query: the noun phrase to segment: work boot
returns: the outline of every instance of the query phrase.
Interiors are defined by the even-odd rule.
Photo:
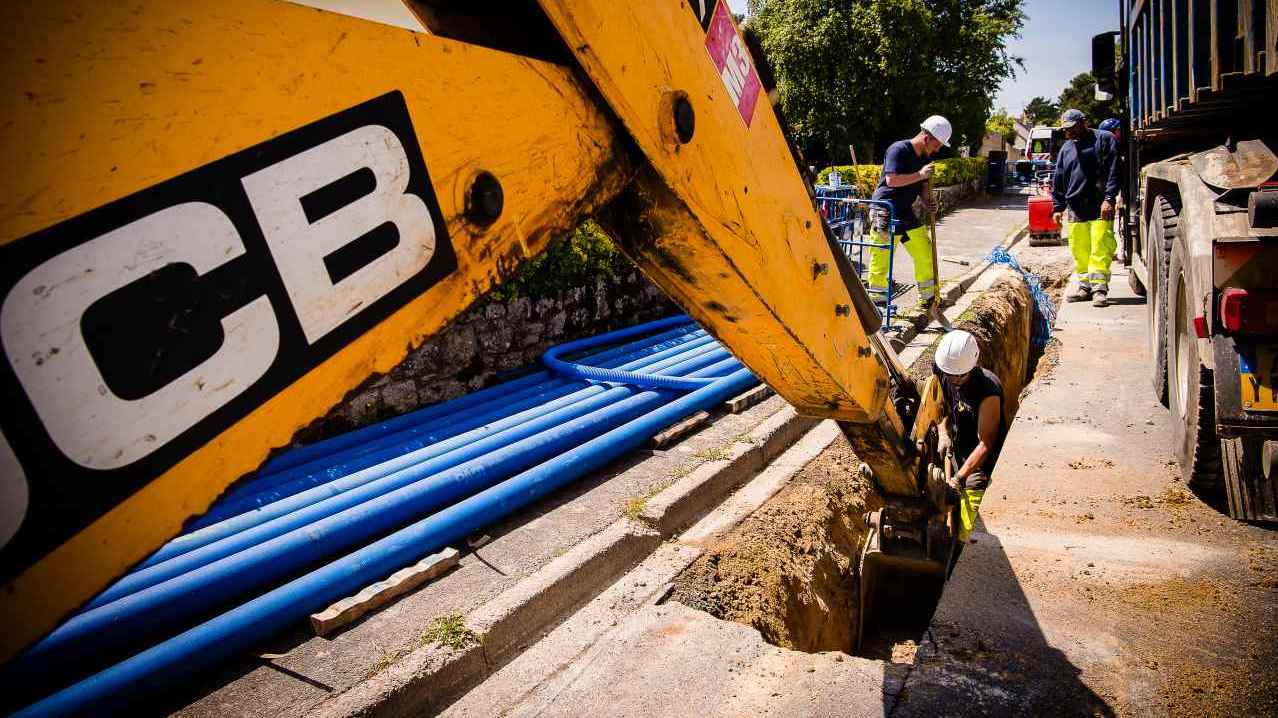
[[[1092,290],[1090,286],[1084,283],[1080,282],[1076,287],[1074,291],[1066,295],[1067,302],[1082,302],[1092,298]]]
[[[1092,303],[1094,307],[1104,307],[1109,306],[1110,303],[1108,298],[1107,287],[1096,287],[1091,291],[1092,299]]]

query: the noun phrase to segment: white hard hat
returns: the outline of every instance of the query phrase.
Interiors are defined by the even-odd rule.
[[[942,143],[945,147],[950,147],[950,140],[952,133],[952,128],[951,124],[945,117],[938,115],[933,115],[924,120],[921,124],[920,127]]]
[[[937,366],[944,373],[957,376],[965,374],[972,370],[977,364],[979,356],[979,346],[975,336],[963,330],[954,330],[947,333],[938,345],[934,359]]]

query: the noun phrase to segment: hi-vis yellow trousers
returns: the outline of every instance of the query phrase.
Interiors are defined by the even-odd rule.
[[[1069,245],[1074,259],[1076,275],[1081,286],[1107,291],[1110,277],[1110,267],[1115,255],[1117,247],[1112,220],[1098,219],[1086,222],[1072,221],[1069,226]]]
[[[935,295],[937,286],[936,277],[936,269],[932,263],[932,248],[927,226],[907,230],[901,241],[913,261],[915,280],[918,286],[920,302],[930,302]],[[871,248],[868,290],[875,300],[888,298],[889,249]],[[875,232],[873,236],[876,243],[888,245],[887,232]]]
[[[960,544],[967,541],[974,527],[977,515],[986,489],[973,489],[965,488],[960,491],[958,510],[959,515],[958,540]]]

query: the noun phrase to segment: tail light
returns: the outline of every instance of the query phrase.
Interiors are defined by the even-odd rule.
[[[1251,290],[1229,287],[1223,290],[1220,300],[1220,317],[1222,325],[1228,332],[1249,334],[1278,332],[1278,291],[1268,290]]]

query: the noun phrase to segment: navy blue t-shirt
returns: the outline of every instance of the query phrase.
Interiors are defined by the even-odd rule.
[[[899,231],[902,232],[922,226],[912,207],[915,199],[919,197],[926,181],[921,181],[901,187],[888,187],[887,182],[887,174],[909,174],[916,173],[926,165],[929,160],[916,154],[910,140],[901,140],[890,145],[885,155],[880,179],[871,199],[880,200],[889,200],[893,203]]]
[[[1094,221],[1100,217],[1101,204],[1105,197],[1116,197],[1119,191],[1121,175],[1117,160],[1118,148],[1117,141],[1111,133],[1101,130],[1088,130],[1077,140],[1067,140],[1059,152],[1054,170],[1052,191],[1054,211],[1061,212],[1068,208],[1072,210],[1077,221]]]

